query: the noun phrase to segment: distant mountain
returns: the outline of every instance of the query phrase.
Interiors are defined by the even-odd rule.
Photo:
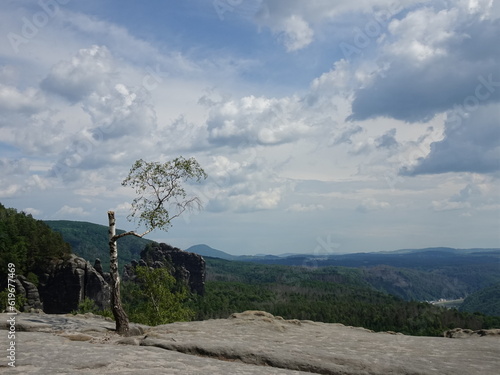
[[[500,251],[500,248],[479,248],[461,249],[445,247],[430,247],[432,248],[410,249],[402,249],[391,251],[382,251],[377,253],[382,254],[405,254],[427,252],[433,251],[438,252],[443,252],[457,254],[463,254],[484,253],[495,252]]]
[[[307,265],[317,267],[335,266],[356,267],[370,267],[383,265],[395,267],[400,267],[426,270],[439,269],[444,267],[459,266],[469,266],[491,264],[497,264],[500,260],[500,249],[477,249],[459,250],[447,248],[429,248],[420,250],[388,252],[384,253],[380,252],[365,253],[337,254],[326,256],[317,257],[313,255],[293,255],[286,257],[248,257],[244,260],[267,264],[293,265],[296,266]]]
[[[231,255],[227,253],[220,250],[215,249],[207,245],[203,244],[200,244],[189,247],[186,251],[198,254],[202,256],[209,257],[218,258],[228,260],[236,260],[240,257],[232,255]]]
[[[317,257],[313,255],[301,254],[288,254],[277,256],[271,255],[235,256],[212,248],[206,245],[196,245],[186,250],[205,256],[234,261],[256,263],[268,265],[279,265],[305,267],[309,269],[339,267],[346,267],[359,269],[359,277],[377,290],[397,296],[406,300],[425,300],[452,299],[461,298],[500,281],[500,275],[498,268],[500,257],[500,249],[457,249],[440,247],[420,249],[410,249],[387,252],[340,254]]]

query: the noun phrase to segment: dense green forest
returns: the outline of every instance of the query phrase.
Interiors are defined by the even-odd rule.
[[[264,310],[287,319],[301,319],[360,326],[378,331],[394,331],[415,335],[441,335],[443,331],[457,327],[475,329],[500,327],[500,318],[491,317],[480,314],[463,313],[453,309],[447,309],[422,302],[404,300],[375,290],[362,278],[358,269],[342,267],[328,267],[312,269],[292,266],[281,266],[229,261],[206,257],[207,271],[206,294],[204,298],[192,297],[191,308],[196,312],[196,319],[225,318],[235,311],[252,310]]]
[[[460,306],[459,310],[467,312],[480,312],[484,314],[500,317],[500,283],[497,283],[474,293],[468,296]]]
[[[87,222],[61,220],[59,221],[45,221],[45,223],[55,231],[61,234],[65,240],[70,244],[74,253],[92,263],[98,258],[101,260],[104,269],[109,269],[109,256],[108,233],[108,228],[105,226]],[[122,238],[118,241],[119,259],[119,267],[121,272],[124,265],[129,263],[134,259],[140,259],[140,253],[146,244],[153,241],[133,236],[127,236]],[[123,230],[116,230],[117,234],[123,233]]]
[[[53,231],[42,221],[36,220],[30,215],[23,212],[18,212],[14,209],[10,208],[6,208],[0,203],[0,278],[1,282],[0,289],[4,289],[7,278],[7,266],[9,262],[15,264],[16,274],[26,276],[33,282],[37,282],[37,275],[41,274],[51,259],[60,258],[71,254],[71,249],[69,244],[65,242],[60,234]]]
[[[216,257],[229,256],[231,260],[277,265],[281,264],[297,266],[301,269],[305,269],[302,265],[314,265],[319,269],[341,266],[352,271],[365,285],[369,285],[379,291],[393,295],[409,301],[426,301],[461,298],[500,281],[499,263],[500,252],[482,249],[474,249],[467,251],[443,248],[417,250],[403,253],[373,253],[336,255],[328,259],[307,261],[304,257],[293,256],[284,258],[276,257],[242,257],[232,256],[204,245],[197,245],[187,250],[196,252],[196,248],[209,249]],[[65,241],[71,244],[74,253],[92,262],[97,258],[101,259],[104,269],[108,269],[109,262],[106,226],[86,222],[68,221],[45,221],[49,226],[63,235]],[[118,241],[120,269],[132,260],[140,258],[140,252],[150,240],[127,236]]]

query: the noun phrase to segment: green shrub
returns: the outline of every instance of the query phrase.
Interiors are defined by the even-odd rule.
[[[194,312],[185,306],[185,303],[189,297],[186,287],[177,282],[175,278],[164,268],[150,269],[146,267],[136,267],[137,283],[128,283],[124,287],[123,297],[125,302],[124,304],[131,321],[153,326],[155,325],[166,324],[178,321],[190,321],[194,316]]]

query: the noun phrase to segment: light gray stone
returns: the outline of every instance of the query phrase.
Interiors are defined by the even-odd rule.
[[[89,374],[93,373],[112,374],[133,374],[138,372],[152,374],[344,374],[470,374],[493,375],[498,373],[500,353],[500,338],[496,335],[475,335],[458,339],[439,337],[418,337],[389,333],[377,333],[361,328],[307,321],[286,320],[258,310],[232,315],[227,319],[175,323],[155,327],[139,326],[144,335],[124,338],[114,334],[114,323],[94,316],[18,314],[16,324],[24,329],[16,334],[16,367],[8,373],[21,374]],[[8,327],[6,314],[0,314],[0,328],[4,329]],[[0,362],[0,371],[8,365],[4,357]]]

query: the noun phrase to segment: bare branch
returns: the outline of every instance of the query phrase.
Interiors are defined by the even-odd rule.
[[[152,231],[152,229],[150,229],[141,234],[139,234],[134,231],[130,231],[119,234],[112,237],[111,240],[115,241],[119,239],[120,238],[130,235],[141,238],[143,237]]]

